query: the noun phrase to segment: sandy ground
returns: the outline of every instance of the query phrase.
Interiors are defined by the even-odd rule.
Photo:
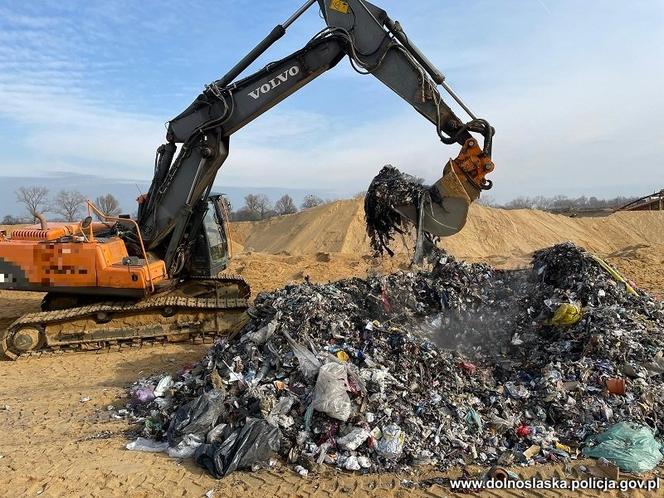
[[[162,454],[131,452],[124,448],[131,428],[126,422],[111,419],[107,406],[124,407],[126,387],[138,377],[160,372],[176,372],[184,365],[200,358],[208,346],[183,344],[104,353],[80,353],[0,363],[0,422],[3,428],[0,446],[0,496],[71,496],[128,497],[179,496],[201,497],[214,488],[216,496],[232,497],[249,496],[315,496],[319,497],[364,496],[402,497],[411,496],[450,496],[449,490],[440,486],[405,488],[402,480],[417,482],[440,474],[424,469],[414,473],[361,475],[326,468],[320,475],[303,478],[284,467],[252,473],[239,472],[219,481],[213,479],[191,462],[173,460]],[[564,478],[566,474],[563,466],[541,466],[514,470],[523,477]],[[481,496],[565,496],[551,492],[530,494],[525,492],[499,493],[484,491]],[[447,475],[458,477],[458,471]]]
[[[126,422],[112,419],[107,406],[123,407],[127,386],[140,377],[159,372],[175,372],[202,356],[208,345],[179,344],[105,353],[82,353],[0,362],[0,423],[3,429],[0,441],[0,496],[202,496],[213,488],[218,496],[358,496],[450,496],[450,491],[439,486],[409,489],[401,485],[404,479],[417,482],[436,473],[361,475],[326,469],[321,474],[304,479],[285,467],[254,473],[239,472],[217,482],[192,463],[172,460],[163,455],[130,452],[124,449],[131,428]],[[531,251],[570,238],[601,254],[643,289],[664,297],[664,213],[648,213],[640,218],[629,212],[602,219],[582,220],[526,211],[507,217],[504,212],[479,207],[463,233],[445,241],[445,248],[470,261],[486,261],[501,267],[526,266]],[[257,292],[304,280],[305,275],[318,282],[410,267],[407,251],[394,258],[369,257],[357,201],[342,201],[330,214],[324,209],[260,224],[235,224],[235,249],[255,249],[237,253],[229,271],[243,274]],[[41,294],[0,291],[0,326],[4,326],[19,314],[38,310]],[[566,471],[561,465],[515,469],[522,477],[563,477]],[[494,493],[483,491],[481,496],[532,496],[528,492]],[[274,242],[274,232],[288,234]],[[567,496],[550,492],[534,496]],[[305,222],[317,224],[313,233]],[[292,240],[308,249],[301,252]],[[295,227],[280,226],[286,221]]]
[[[260,292],[277,288],[293,283],[302,283],[307,275],[312,282],[323,283],[353,276],[362,277],[377,273],[382,274],[400,270],[412,269],[409,256],[401,253],[392,258],[388,257],[375,258],[368,255],[356,256],[340,253],[327,253],[323,252],[313,255],[293,255],[283,252],[279,254],[253,253],[244,253],[236,254],[228,271],[241,275],[251,283],[254,296]],[[629,280],[641,289],[661,299],[664,298],[664,245],[645,246],[626,247],[622,250],[606,253],[597,253],[617,269]],[[520,257],[508,256],[470,257],[463,260],[470,262],[485,262],[499,268],[510,269],[527,267],[530,263],[530,254]]]

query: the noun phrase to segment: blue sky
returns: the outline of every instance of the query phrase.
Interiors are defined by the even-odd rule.
[[[412,1],[376,1],[401,23],[409,36],[446,75],[451,84],[477,114],[488,119],[497,129],[494,145],[495,170],[492,197],[502,202],[519,195],[642,194],[664,187],[664,95],[664,3],[660,0],[596,0]],[[104,179],[148,180],[152,173],[154,149],[163,142],[164,123],[189,105],[205,84],[219,77],[279,22],[287,18],[301,2],[220,0],[212,1],[0,1],[0,176],[32,176],[37,184],[50,174],[96,175]],[[217,186],[324,189],[342,197],[364,189],[383,164],[389,163],[434,181],[447,158],[457,155],[457,148],[440,144],[431,125],[372,77],[355,74],[345,61],[231,138],[231,155],[218,176]],[[299,48],[324,25],[315,7],[288,31],[288,35],[259,60],[254,70]]]

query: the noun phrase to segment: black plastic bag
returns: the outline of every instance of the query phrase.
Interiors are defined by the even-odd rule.
[[[271,425],[263,419],[248,418],[244,426],[236,430],[225,440],[221,443],[203,444],[196,450],[194,457],[197,463],[208,470],[213,477],[220,478],[227,475],[236,470],[251,468],[253,464],[267,461],[273,453],[279,451],[280,437],[280,432],[278,428]]]
[[[193,434],[200,437],[201,440],[205,440],[206,435],[216,424],[217,420],[222,412],[224,407],[223,403],[225,395],[222,391],[216,390],[212,390],[203,394],[179,408],[172,419],[168,429],[167,435],[169,446],[174,446],[178,444],[186,434]]]

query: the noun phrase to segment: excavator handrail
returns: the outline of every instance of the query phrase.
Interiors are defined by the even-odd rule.
[[[146,263],[146,267],[149,281],[150,281],[150,292],[154,294],[155,288],[151,273],[149,261],[139,226],[137,222],[130,218],[122,218],[110,216],[107,215],[97,208],[92,201],[88,199],[86,202],[88,208],[88,212],[91,216],[91,210],[101,219],[105,221],[112,221],[122,223],[129,222],[133,224],[136,230],[136,234],[138,238],[143,256]]]

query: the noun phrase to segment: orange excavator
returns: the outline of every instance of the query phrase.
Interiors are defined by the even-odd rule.
[[[90,204],[90,211],[102,221],[94,223],[91,215],[79,223],[49,223],[43,218],[39,226],[18,229],[9,234],[0,232],[0,289],[45,292],[41,312],[27,313],[0,330],[0,354],[9,359],[50,351],[98,349],[228,334],[239,329],[245,321],[250,287],[239,277],[224,274],[229,256],[224,199],[210,192],[217,173],[228,156],[231,135],[347,57],[358,72],[375,76],[433,124],[441,142],[462,146],[458,158],[448,161],[442,178],[432,186],[428,204],[394,207],[401,216],[432,235],[449,235],[463,228],[470,203],[492,184],[484,177],[494,169],[490,154],[494,129],[484,120],[476,117],[446,83],[444,76],[420,51],[399,25],[382,9],[364,0],[309,0],[286,21],[278,26],[221,78],[209,84],[187,109],[169,122],[165,143],[157,149],[153,179],[149,191],[139,199],[138,219],[104,217]],[[236,79],[264,52],[286,33],[286,29],[312,6],[317,5],[327,25],[300,50],[244,78]],[[471,118],[463,122],[441,98],[440,85]]]

